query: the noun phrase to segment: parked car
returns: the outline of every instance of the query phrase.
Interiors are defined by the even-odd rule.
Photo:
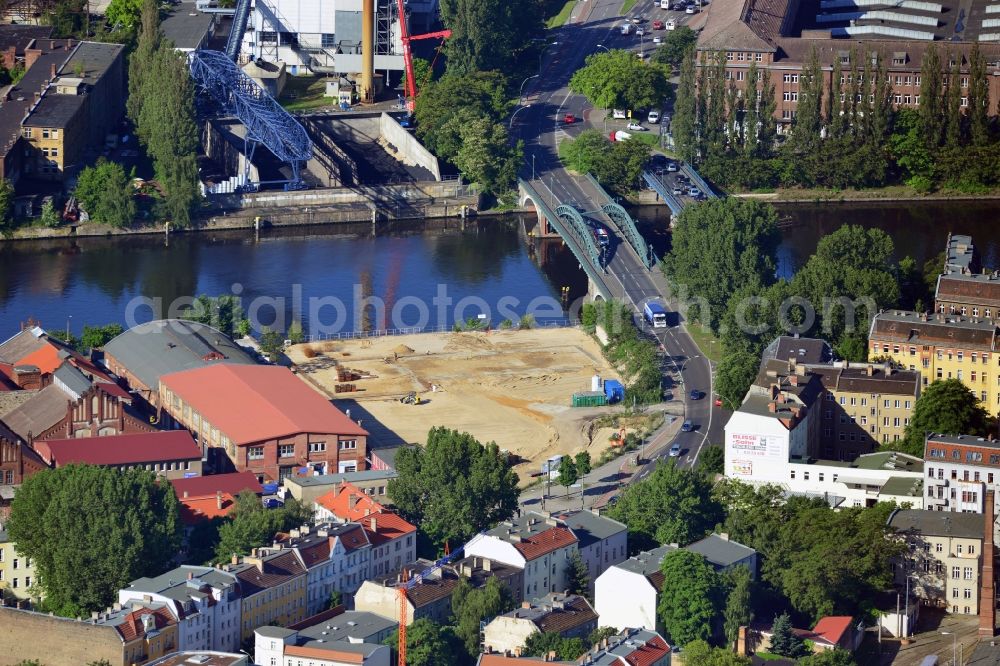
[[[674,162],[670,162],[667,166],[667,171],[670,172],[678,172],[678,165]]]
[[[574,114],[568,113],[564,115],[563,120],[564,124],[571,124],[575,123],[577,119]]]
[[[682,188],[678,186],[674,186],[672,192],[673,196],[678,196],[676,197],[682,196],[683,192]]]
[[[652,24],[652,28],[655,30],[664,30],[665,26],[664,22],[659,20],[655,20]]]
[[[686,15],[687,14],[694,14],[698,12],[698,10],[696,7],[692,6],[689,5],[685,10]]]
[[[692,188],[689,188],[688,195],[692,197],[697,199],[701,196],[701,192],[698,188],[694,187],[690,187]]]
[[[681,452],[680,444],[674,443],[670,448],[668,453],[669,457],[679,457]],[[686,421],[684,425],[689,427],[690,423]],[[689,429],[685,431],[691,431]]]
[[[623,110],[613,109],[612,115],[614,119],[626,119],[626,112]]]
[[[676,23],[673,19],[666,21],[666,24],[665,29],[669,31],[675,30],[676,28]]]
[[[636,35],[642,37],[645,33],[645,29],[639,26],[636,30]]]
[[[633,131],[637,131],[641,132],[643,131],[647,131],[647,128],[646,128],[637,122],[633,121],[627,125],[627,130]]]
[[[662,44],[663,40],[660,36],[654,36],[652,42],[653,40],[653,44],[657,45]]]
[[[691,390],[689,395],[691,400],[699,400],[702,396],[701,392],[696,389],[692,389],[694,390]]]
[[[656,124],[659,122],[660,114],[659,110],[651,110],[648,115],[648,122],[651,124]]]

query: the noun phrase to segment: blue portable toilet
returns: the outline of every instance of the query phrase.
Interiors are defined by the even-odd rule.
[[[620,381],[608,379],[603,382],[606,399],[609,404],[618,402],[624,400],[624,387]]]

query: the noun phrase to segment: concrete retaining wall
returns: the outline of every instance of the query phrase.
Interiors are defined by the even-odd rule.
[[[472,194],[459,181],[445,181],[439,182],[425,181],[425,182],[339,188],[317,189],[287,192],[283,191],[273,191],[211,196],[211,202],[220,209],[260,209],[293,206],[328,206],[350,204],[371,204],[377,207],[392,207],[397,204],[438,199],[449,199],[466,198]]]
[[[383,112],[380,118],[380,132],[383,139],[396,150],[395,156],[406,164],[414,164],[425,168],[433,174],[436,180],[441,181],[440,165],[436,157],[432,154],[409,132],[398,123],[392,116]]]

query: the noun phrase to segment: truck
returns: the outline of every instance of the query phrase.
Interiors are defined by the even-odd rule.
[[[625,389],[623,385],[620,381],[611,379],[606,379],[603,384],[606,400],[608,404],[612,404],[620,402],[624,399]]]
[[[594,236],[596,244],[601,248],[607,248],[609,245],[609,236],[607,232],[604,228],[600,226],[596,226],[594,230]]]
[[[659,303],[655,301],[649,301],[644,305],[643,314],[647,322],[655,328],[667,327],[667,313],[665,308]]]

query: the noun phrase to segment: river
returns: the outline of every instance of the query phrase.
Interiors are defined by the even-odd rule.
[[[15,331],[19,323],[31,317],[50,328],[70,327],[78,333],[85,324],[137,323],[165,313],[191,295],[236,293],[261,325],[286,323],[298,315],[314,333],[331,333],[361,328],[360,306],[366,303],[378,328],[449,327],[457,320],[484,314],[495,324],[531,312],[540,322],[561,320],[566,305],[586,293],[586,280],[569,251],[557,241],[527,242],[517,217],[484,218],[461,232],[455,222],[401,225],[373,239],[366,225],[265,230],[257,239],[250,231],[176,234],[167,242],[159,236],[13,242],[0,244],[0,339]],[[859,204],[787,205],[778,209],[784,223],[779,254],[779,275],[788,276],[804,263],[821,237],[847,222],[883,228],[894,238],[898,257],[909,255],[922,262],[942,251],[948,231],[971,234],[986,266],[1000,266],[1000,235],[996,231],[1000,202],[935,202],[914,204]],[[645,234],[660,254],[669,246],[663,207],[645,207],[634,211]]]

